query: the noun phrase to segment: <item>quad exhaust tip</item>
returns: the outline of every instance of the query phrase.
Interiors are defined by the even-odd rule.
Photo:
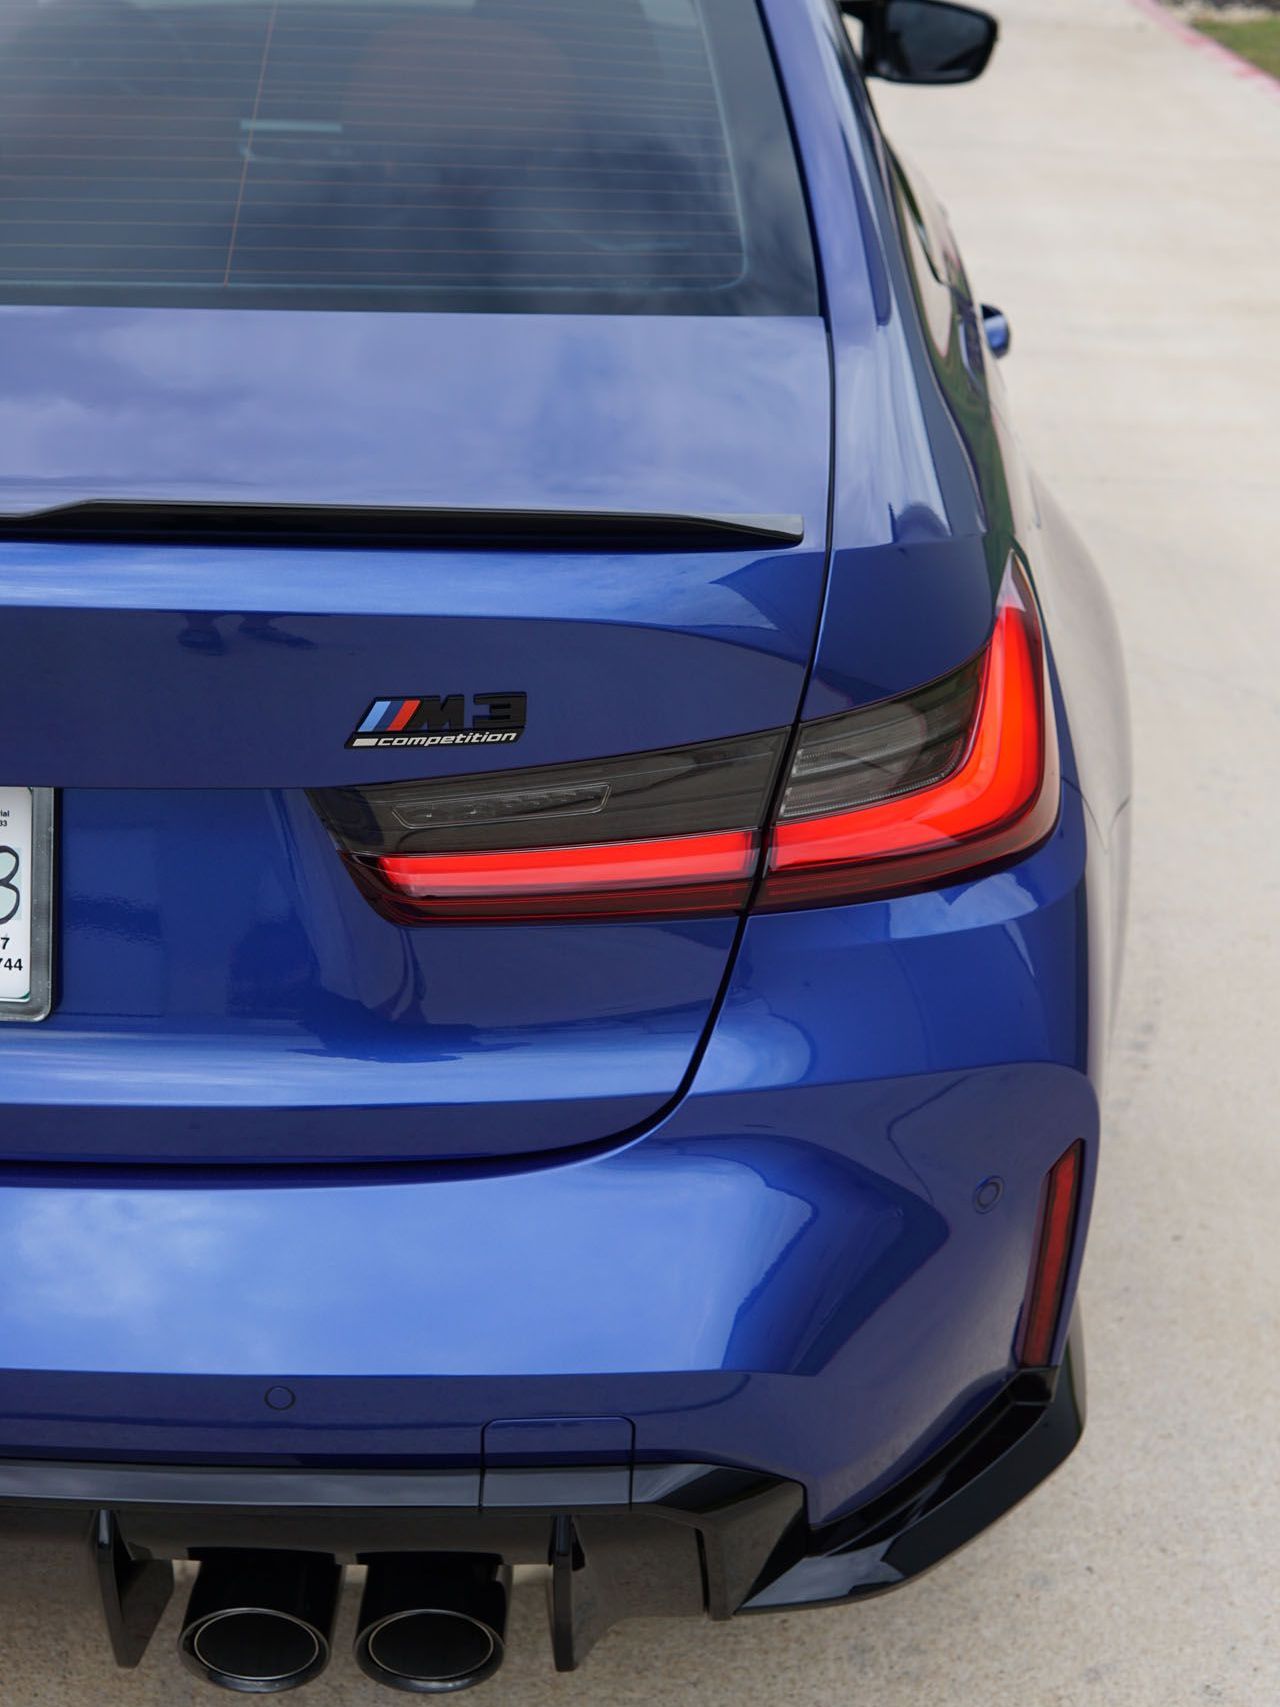
[[[192,1630],[183,1650],[195,1670],[215,1684],[241,1693],[277,1693],[303,1685],[319,1673],[328,1658],[327,1646],[315,1630],[287,1614],[260,1608],[234,1608],[212,1614]]]
[[[288,1692],[312,1681],[328,1663],[343,1571],[332,1556],[299,1552],[225,1549],[203,1553],[177,1645],[185,1667],[214,1686],[241,1694],[267,1695]],[[356,1661],[367,1676],[390,1689],[417,1694],[455,1693],[486,1681],[503,1661],[511,1578],[510,1569],[495,1555],[402,1553],[370,1556],[355,1645]]]
[[[488,1555],[447,1554],[392,1554],[370,1557],[354,1653],[363,1673],[386,1687],[409,1693],[436,1694],[459,1692],[488,1680],[498,1669],[503,1660],[511,1575],[500,1559]]]
[[[328,1662],[342,1570],[332,1557],[305,1553],[227,1550],[205,1554],[194,1584],[179,1640],[179,1654],[188,1669],[217,1687],[244,1694],[278,1694],[300,1687],[318,1676]]]

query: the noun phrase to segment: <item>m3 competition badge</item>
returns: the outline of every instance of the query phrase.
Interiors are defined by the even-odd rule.
[[[512,744],[520,739],[526,724],[527,696],[524,692],[504,691],[468,694],[458,693],[375,699],[345,744],[347,748],[421,748],[499,744]]]

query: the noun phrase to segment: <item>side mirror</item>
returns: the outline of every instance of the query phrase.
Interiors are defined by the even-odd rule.
[[[902,83],[947,84],[973,80],[985,70],[998,38],[998,22],[987,13],[945,0],[842,0],[842,9],[864,24],[862,56],[864,74]]]

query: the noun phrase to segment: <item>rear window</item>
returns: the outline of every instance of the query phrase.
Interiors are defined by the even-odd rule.
[[[787,122],[756,0],[125,0],[0,0],[0,300],[9,302],[386,309],[813,314],[817,295],[806,212]]]

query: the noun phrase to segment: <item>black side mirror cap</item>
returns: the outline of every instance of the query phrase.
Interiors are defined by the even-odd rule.
[[[985,70],[998,39],[999,27],[995,18],[975,8],[945,0],[842,0],[842,10],[864,24],[862,62],[863,74],[901,83],[952,84],[974,80]]]

